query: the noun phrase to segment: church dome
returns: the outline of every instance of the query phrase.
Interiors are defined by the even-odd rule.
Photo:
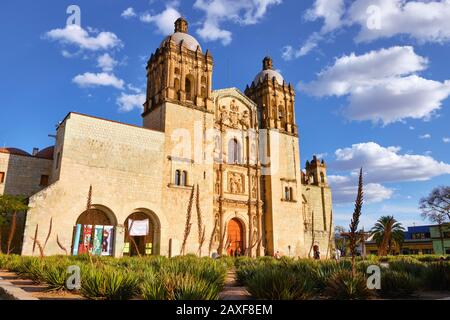
[[[0,148],[0,153],[10,154],[13,155],[30,156],[31,156],[30,154],[23,150],[17,148],[7,147],[5,148]]]
[[[35,157],[40,158],[52,160],[54,155],[54,146],[50,146],[38,152],[35,156]]]
[[[192,51],[197,51],[198,47],[201,53],[202,49],[198,41],[192,36],[188,34],[188,22],[183,18],[178,18],[175,22],[175,32],[171,35],[166,38],[160,45],[163,46],[169,41],[173,41],[178,45],[182,44],[183,46]]]
[[[271,69],[267,70],[264,70],[259,73],[255,78],[254,80],[255,84],[265,79],[266,75],[268,75],[269,80],[272,80],[274,77],[280,85],[283,85],[284,79],[282,75],[278,72],[274,70],[269,70]]]
[[[198,41],[192,36],[186,33],[180,32],[175,32],[175,33],[170,36],[169,36],[162,42],[161,46],[165,45],[167,41],[171,41],[175,42],[175,44],[179,45],[181,44],[188,49],[195,52],[199,46],[201,52],[203,50],[202,49]]]
[[[259,83],[260,81],[264,81],[265,77],[268,76],[269,80],[272,80],[274,77],[278,83],[278,84],[283,85],[284,79],[282,75],[278,72],[274,70],[273,69],[273,62],[271,58],[269,57],[265,57],[263,61],[263,69],[264,70],[259,73],[258,73],[254,80],[255,85]]]

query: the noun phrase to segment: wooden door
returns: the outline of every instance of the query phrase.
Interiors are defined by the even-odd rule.
[[[243,255],[244,253],[244,244],[243,227],[241,222],[237,219],[231,219],[228,225],[228,242],[229,244],[227,248],[227,254],[230,256],[234,256]]]

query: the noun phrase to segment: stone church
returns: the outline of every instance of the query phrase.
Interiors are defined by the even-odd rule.
[[[39,255],[41,247],[46,255],[91,253],[119,257],[125,255],[158,255],[173,256],[190,253],[205,256],[214,254],[259,256],[277,254],[295,257],[312,257],[319,251],[321,259],[330,256],[334,245],[331,191],[328,185],[325,162],[314,157],[301,169],[298,129],[295,114],[295,91],[274,68],[271,57],[264,58],[261,70],[243,92],[235,88],[212,90],[213,57],[209,51],[204,52],[195,38],[188,34],[188,22],[181,17],[175,23],[175,33],[163,40],[147,63],[147,97],[142,114],[143,126],[136,126],[72,112],[61,121],[57,129],[55,145],[41,151],[35,149],[32,154],[13,148],[0,148],[0,194],[21,194],[29,197],[29,211],[24,215],[20,246],[23,255]]]

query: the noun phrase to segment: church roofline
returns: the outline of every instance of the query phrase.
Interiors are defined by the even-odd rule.
[[[165,134],[163,132],[156,130],[147,128],[142,126],[136,125],[131,124],[118,121],[90,115],[71,111],[64,118],[59,124],[58,127],[65,123],[67,119],[69,119],[72,114],[80,116],[94,119],[113,123],[117,124],[124,125],[148,131],[150,131],[161,134]]]
[[[227,94],[227,93],[230,94],[233,92],[237,93],[244,101],[250,104],[256,108],[257,108],[257,104],[252,100],[245,95],[241,90],[235,87],[229,87],[231,88],[226,88],[215,90],[213,90],[212,95],[216,97]]]

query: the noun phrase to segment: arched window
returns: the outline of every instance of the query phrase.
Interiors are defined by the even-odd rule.
[[[240,161],[240,147],[239,143],[237,139],[234,139],[230,140],[228,148],[228,162],[233,164],[241,162]]]
[[[191,80],[188,78],[186,78],[185,81],[185,88],[186,96],[186,100],[192,100],[192,87]]]
[[[325,183],[325,177],[323,172],[320,173],[321,182],[324,183]]]
[[[180,80],[177,78],[175,78],[174,82],[174,86],[176,93],[177,91],[177,94],[180,89]]]
[[[187,186],[187,171],[183,171],[182,174],[181,181],[181,185],[183,186]]]
[[[176,185],[180,186],[181,184],[181,172],[180,170],[176,170],[175,175],[175,185]]]

